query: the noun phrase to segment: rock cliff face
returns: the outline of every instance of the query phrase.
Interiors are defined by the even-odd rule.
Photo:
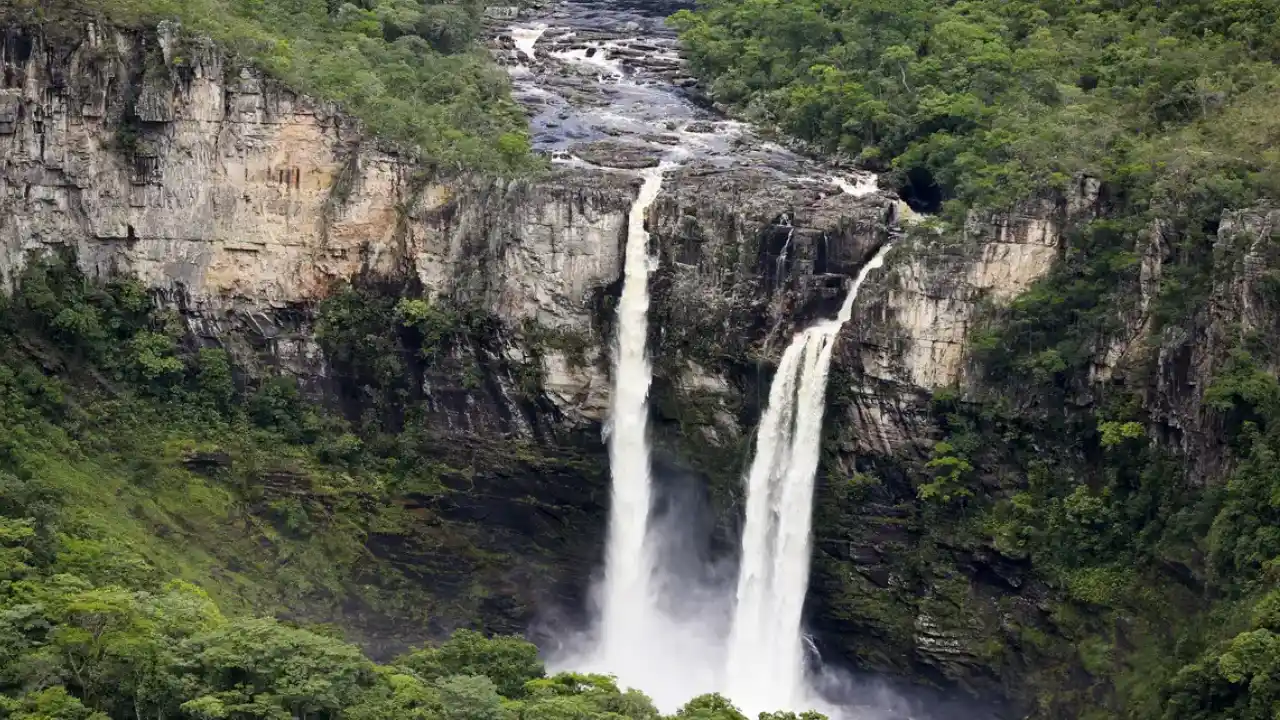
[[[1274,284],[1280,257],[1275,239],[1280,236],[1280,211],[1268,206],[1224,213],[1213,247],[1212,284],[1207,307],[1188,328],[1168,327],[1152,339],[1142,331],[1150,326],[1148,287],[1159,278],[1168,243],[1159,226],[1152,229],[1142,260],[1143,299],[1127,327],[1131,341],[1119,352],[1109,347],[1106,357],[1124,358],[1144,353],[1155,353],[1161,370],[1146,400],[1160,424],[1161,439],[1186,458],[1193,478],[1202,483],[1223,475],[1226,447],[1220,413],[1210,412],[1203,402],[1203,392],[1243,337],[1269,337],[1274,331],[1278,311]]]
[[[337,282],[368,276],[413,278],[431,295],[492,312],[513,326],[529,319],[550,328],[588,332],[599,313],[591,298],[619,279],[626,214],[639,182],[626,174],[574,169],[516,183],[459,177],[443,181],[425,178],[411,160],[371,140],[334,108],[294,94],[202,42],[165,29],[145,35],[89,26],[76,41],[52,42],[36,30],[9,29],[0,59],[7,81],[0,95],[3,207],[0,229],[0,282],[11,288],[29,253],[67,246],[89,274],[130,273],[177,303],[202,335],[242,329],[294,347],[270,350],[297,374],[324,373],[313,348],[280,324],[280,310],[305,307],[326,296]],[[806,298],[831,299],[840,282],[879,242],[887,198],[858,202],[834,188],[779,187],[764,176],[691,170],[672,173],[652,219],[663,264],[701,304],[749,307],[789,283]],[[576,398],[571,378],[561,378],[558,394]],[[588,401],[585,419],[598,419],[600,398]],[[727,300],[713,292],[733,287]]]
[[[946,388],[962,390],[975,386],[967,367],[967,345],[972,323],[983,303],[1002,304],[1014,299],[1047,273],[1062,250],[1065,227],[1098,214],[1100,186],[1095,179],[1081,176],[1069,195],[1026,203],[1011,212],[984,217],[971,216],[959,238],[940,236],[926,231],[908,235],[888,261],[883,279],[870,288],[864,308],[852,326],[857,342],[845,345],[844,362],[861,369],[859,385],[850,389],[864,400],[852,404],[851,424],[859,429],[854,447],[861,452],[891,454],[905,444],[928,439],[930,421],[910,409],[912,398]]]
[[[90,275],[134,274],[185,318],[194,339],[226,347],[251,374],[290,373],[325,397],[343,382],[314,336],[314,308],[342,282],[395,284],[497,318],[499,327],[469,351],[486,382],[472,383],[451,370],[423,374],[420,390],[451,447],[472,450],[514,441],[533,443],[549,456],[593,457],[593,472],[527,463],[485,468],[437,511],[469,527],[476,543],[521,556],[483,576],[494,596],[510,593],[515,607],[482,603],[444,621],[480,620],[492,629],[515,630],[527,623],[539,598],[577,601],[601,545],[605,483],[598,432],[608,408],[608,351],[630,204],[639,180],[625,173],[572,169],[516,181],[428,177],[408,155],[375,143],[334,108],[290,92],[205,44],[166,30],[144,35],[88,25],[78,36],[55,40],[34,29],[8,28],[0,55],[0,284],[13,287],[29,255],[67,247]],[[995,661],[972,641],[1000,628],[1002,597],[1022,583],[1018,564],[970,553],[956,560],[957,575],[908,580],[901,560],[914,541],[898,522],[907,481],[870,499],[851,489],[846,479],[869,463],[890,469],[923,457],[937,432],[927,401],[934,390],[967,384],[965,336],[980,303],[1008,301],[1046,273],[1061,251],[1065,224],[1098,211],[1099,186],[1085,177],[1068,197],[1042,200],[1004,216],[974,219],[959,239],[913,233],[893,251],[882,274],[870,281],[841,343],[831,383],[833,409],[821,499],[811,616],[828,644],[866,666],[919,670],[985,688]],[[655,429],[664,465],[696,471],[731,527],[740,472],[767,387],[768,371],[797,327],[838,307],[851,274],[890,237],[902,203],[882,193],[858,197],[809,182],[782,182],[770,173],[691,166],[670,173],[648,217],[655,257],[651,330],[655,365]],[[1233,220],[1241,235],[1256,236],[1279,222],[1274,213]],[[435,563],[401,547],[376,550],[403,567]],[[1247,267],[1241,283],[1214,289],[1233,302],[1250,302]],[[518,387],[517,370],[533,366],[537,392]],[[1195,407],[1169,407],[1172,424]],[[1157,249],[1143,271],[1159,273]],[[545,343],[550,334],[573,343]]]
[[[472,356],[420,376],[422,400],[456,448],[532,441],[550,455],[596,454],[608,399],[608,348],[629,210],[640,180],[626,173],[572,169],[518,181],[426,177],[409,156],[373,141],[335,108],[292,93],[207,44],[166,28],[141,34],[91,25],[56,37],[32,28],[7,28],[0,59],[0,284],[11,290],[31,256],[66,250],[89,276],[134,275],[185,319],[194,342],[225,347],[250,376],[291,373],[323,399],[342,395],[345,379],[315,337],[315,306],[344,282],[400,287],[498,319],[499,328],[461,353]],[[654,345],[665,358],[666,426],[673,460],[688,463],[677,443],[687,427],[710,448],[741,440],[755,410],[742,401],[748,352],[753,362],[768,358],[791,325],[838,302],[844,277],[884,240],[889,197],[861,198],[801,183],[779,185],[770,175],[688,168],[671,173],[649,219],[659,266],[654,278]],[[512,630],[528,622],[533,599],[557,587],[583,588],[600,546],[604,479],[599,472],[571,478],[539,466],[484,472],[466,495],[435,508],[477,528],[480,544],[534,542],[533,555],[556,555],[563,567],[539,577],[502,572],[486,581],[528,603],[486,617],[492,628]],[[573,538],[558,538],[526,503],[533,496],[565,517],[584,517]],[[399,549],[383,548],[398,564],[429,563]],[[537,397],[517,386],[532,365]],[[462,367],[480,367],[483,383],[460,377]],[[545,343],[550,335],[573,338],[571,343]]]

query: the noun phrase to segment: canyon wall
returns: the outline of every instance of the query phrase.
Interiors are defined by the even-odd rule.
[[[497,323],[447,363],[416,371],[417,398],[432,415],[443,461],[471,468],[465,479],[445,478],[446,494],[405,498],[406,505],[450,522],[451,541],[499,558],[473,563],[370,536],[370,552],[451,599],[435,630],[466,623],[520,632],[547,606],[579,606],[601,548],[608,479],[599,431],[607,416],[613,308],[619,290],[627,213],[640,181],[627,173],[561,168],[518,180],[431,176],[408,152],[379,143],[332,106],[295,94],[209,45],[166,28],[143,34],[89,25],[57,39],[36,29],[8,28],[0,54],[0,285],[12,290],[31,257],[66,250],[89,276],[134,275],[187,323],[192,344],[224,347],[251,378],[292,375],[324,403],[359,394],[316,338],[316,306],[347,283],[410,294],[494,318]],[[814,577],[808,613],[823,648],[864,668],[894,670],[1016,696],[1022,648],[1009,638],[1011,624],[1044,627],[1043,589],[1032,582],[1026,561],[973,545],[922,548],[905,520],[915,499],[912,474],[940,436],[934,396],[977,391],[966,344],[980,309],[1009,302],[1046,274],[1065,250],[1068,226],[1102,211],[1102,187],[1089,177],[1078,177],[1070,192],[989,217],[973,217],[960,236],[943,236],[906,222],[904,205],[889,194],[854,195],[762,171],[690,167],[670,172],[648,218],[656,264],[650,327],[655,370],[653,414],[659,467],[696,483],[713,501],[722,539],[734,533],[742,472],[773,365],[796,329],[838,307],[851,276],[884,243],[897,240],[884,269],[869,280],[837,349],[818,506]],[[1255,244],[1225,258],[1214,306],[1253,323],[1266,239],[1280,223],[1274,211],[1239,213],[1220,232],[1233,243]],[[1204,418],[1185,372],[1155,399],[1186,449],[1208,447]],[[1181,366],[1205,378],[1221,349],[1171,337],[1157,352],[1191,354]],[[1099,350],[1098,382],[1111,380],[1136,340]],[[1141,265],[1145,278],[1160,273],[1160,228],[1154,228]],[[368,620],[364,635],[375,645],[400,632],[388,618]],[[1143,302],[1125,321],[1136,339],[1147,321]],[[881,485],[863,488],[856,481],[874,471]],[[475,581],[488,586],[483,597],[467,594]]]

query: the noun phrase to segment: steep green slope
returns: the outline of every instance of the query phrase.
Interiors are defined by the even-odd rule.
[[[529,621],[534,594],[555,591],[551,580],[578,581],[557,562],[589,568],[595,549],[574,542],[593,543],[599,524],[590,495],[602,480],[598,463],[578,458],[571,447],[540,449],[515,441],[485,444],[438,436],[404,399],[411,372],[396,359],[414,353],[400,342],[420,343],[428,315],[434,348],[471,340],[458,315],[409,298],[413,321],[395,310],[395,297],[347,290],[318,309],[323,346],[348,377],[352,394],[377,400],[350,408],[356,421],[305,400],[292,377],[248,378],[231,365],[225,351],[182,345],[187,329],[174,312],[157,309],[140,286],[127,280],[98,285],[57,259],[30,265],[14,298],[0,301],[0,500],[4,515],[21,530],[16,550],[93,583],[155,589],[174,577],[202,586],[228,614],[248,612],[337,624],[380,657],[463,624],[516,633]]]
[[[56,257],[27,267],[18,292],[0,305],[0,717],[16,720],[258,719],[451,720],[660,720],[649,698],[602,675],[545,674],[535,646],[521,639],[460,630],[440,646],[413,649],[380,666],[341,637],[369,614],[391,618],[402,650],[431,622],[453,613],[447,580],[433,577],[430,557],[401,565],[372,551],[375,535],[432,544],[438,559],[482,593],[500,586],[484,563],[507,564],[490,546],[469,545],[467,525],[406,507],[407,497],[448,494],[441,480],[469,470],[443,465],[458,450],[430,445],[411,415],[398,417],[391,432],[376,409],[353,424],[303,403],[293,382],[280,378],[252,381],[233,370],[223,350],[181,348],[182,326],[130,280],[95,284]],[[386,374],[367,377],[365,389],[387,402],[405,392],[406,369],[385,361],[398,355],[392,328],[431,342],[427,350],[444,348],[459,331],[460,314],[413,297],[402,299],[347,289],[318,310],[326,350],[348,370],[377,360]],[[670,718],[747,720],[718,694],[694,698]],[[552,487],[565,465],[520,448],[494,461],[510,469],[536,463],[540,483]],[[819,714],[776,713],[767,720],[823,720]],[[521,561],[538,573],[537,558],[524,546]],[[473,457],[472,479],[477,485],[484,461]],[[339,627],[308,624],[324,617],[340,621]]]
[[[507,76],[477,43],[483,7],[477,2],[421,2],[417,0],[367,0],[350,4],[319,0],[17,0],[0,9],[0,17],[53,28],[89,18],[101,18],[115,25],[155,27],[159,23],[176,21],[190,36],[207,37],[247,58],[297,91],[339,103],[381,137],[420,150],[421,161],[444,171],[471,169],[511,172],[535,167],[538,162],[530,155],[524,115],[511,98]],[[181,65],[181,50],[178,46],[176,64]]]

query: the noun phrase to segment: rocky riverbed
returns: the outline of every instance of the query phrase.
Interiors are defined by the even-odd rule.
[[[802,156],[764,137],[748,124],[726,117],[709,104],[695,79],[686,72],[674,32],[665,25],[665,18],[682,5],[658,2],[614,3],[588,0],[550,4],[522,10],[514,25],[495,26],[491,44],[496,57],[511,73],[516,97],[528,110],[533,146],[560,163],[632,170],[665,162],[708,170],[749,170],[778,180],[823,185],[832,193],[870,194],[876,188],[873,175],[847,171]]]

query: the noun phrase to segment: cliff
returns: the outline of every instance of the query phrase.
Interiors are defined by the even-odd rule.
[[[609,348],[629,209],[639,181],[626,173],[571,168],[520,179],[431,176],[405,154],[372,139],[334,107],[297,95],[211,46],[168,28],[143,34],[92,25],[59,39],[30,28],[7,28],[0,58],[0,284],[12,291],[31,258],[66,249],[88,277],[135,276],[186,324],[189,347],[224,347],[251,384],[279,374],[299,379],[311,398],[355,418],[371,412],[400,417],[410,405],[429,419],[430,455],[454,470],[441,474],[443,489],[396,500],[441,525],[429,544],[371,532],[366,549],[441,603],[427,634],[465,624],[522,632],[545,607],[579,608],[601,545],[607,486],[600,432],[609,403]],[[965,532],[941,533],[922,512],[917,491],[937,444],[954,430],[939,403],[978,400],[987,387],[972,361],[971,338],[980,318],[1036,285],[1070,249],[1068,229],[1105,211],[1105,191],[1095,179],[1078,177],[1070,192],[1024,204],[1007,213],[971,217],[961,234],[940,235],[921,223],[901,232],[903,203],[884,192],[858,197],[764,171],[691,166],[670,172],[647,219],[656,263],[652,281],[653,416],[659,468],[712,500],[720,541],[733,534],[743,466],[774,362],[796,328],[837,308],[852,274],[881,244],[897,241],[881,274],[871,279],[838,346],[816,518],[815,568],[808,612],[823,649],[867,669],[892,670],[1024,700],[1034,691],[1019,687],[1036,655],[1032,631],[1063,643],[1072,632],[1050,617],[1055,590],[1037,578],[1029,560]],[[1199,340],[1167,334],[1158,348],[1161,372],[1145,403],[1158,411],[1169,445],[1200,459],[1202,475],[1223,464],[1214,423],[1193,388],[1208,381],[1235,337],[1226,320],[1261,326],[1274,316],[1259,289],[1274,258],[1267,242],[1280,222],[1273,210],[1235,213],[1219,230],[1223,250]],[[319,331],[322,305],[351,284],[372,297],[414,297],[481,319],[426,361],[422,346],[408,348],[394,402],[367,364]],[[1155,227],[1141,257],[1142,298],[1122,316],[1124,331],[1098,353],[1093,383],[1112,382],[1141,354],[1150,317],[1148,287],[1161,272],[1161,228]],[[418,638],[397,625],[395,612],[337,612],[320,616],[353,624],[369,645],[394,648]],[[992,446],[975,482],[994,496],[1007,495],[997,479],[1013,457]],[[352,348],[373,336],[353,333]]]
[[[518,609],[481,614],[491,628],[514,630],[528,625],[534,599],[561,587],[560,604],[576,605],[601,543],[603,479],[599,433],[608,402],[607,353],[628,211],[639,181],[627,174],[573,169],[520,180],[428,176],[405,154],[376,142],[332,106],[295,94],[205,43],[169,28],[142,34],[92,25],[58,37],[30,28],[7,28],[0,61],[6,83],[0,93],[0,282],[12,291],[32,257],[68,251],[88,278],[135,277],[151,290],[156,302],[179,312],[193,346],[224,347],[249,379],[293,375],[318,399],[357,416],[366,409],[370,381],[358,367],[331,358],[318,338],[316,307],[344,284],[422,296],[439,305],[498,320],[433,368],[410,362],[413,392],[450,448],[441,455],[482,473],[447,498],[419,499],[506,554],[512,531],[534,546],[512,554],[527,561],[551,547],[561,569],[536,576],[506,565],[487,575],[490,593],[518,595]],[[800,184],[779,187],[770,175],[690,168],[671,173],[650,218],[660,268],[654,277],[654,346],[660,349],[666,385],[676,396],[688,388],[724,404],[697,437],[740,440],[754,410],[741,403],[743,363],[720,367],[707,336],[728,340],[736,352],[767,357],[779,332],[839,301],[843,278],[885,239],[889,197],[861,199]],[[484,467],[485,447],[532,441],[548,457],[596,456],[596,469],[562,478],[540,464]],[[440,561],[410,555],[393,560],[436,585]],[[584,519],[571,538],[545,527],[546,513]],[[676,429],[687,419],[683,400],[667,408]],[[455,625],[479,610],[471,607],[437,621]],[[694,460],[673,448],[673,462]]]

